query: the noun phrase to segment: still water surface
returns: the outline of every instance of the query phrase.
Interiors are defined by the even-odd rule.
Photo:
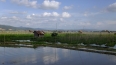
[[[75,50],[65,49],[60,48],[46,47],[39,47],[35,49],[34,48],[18,47],[20,48],[12,47],[0,47],[0,65],[116,65],[116,56],[114,55],[99,54],[99,53],[88,52]]]

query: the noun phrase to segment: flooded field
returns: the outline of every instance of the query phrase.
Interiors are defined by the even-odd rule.
[[[99,53],[89,52],[76,50],[66,49],[61,48],[49,47],[45,47],[41,46],[36,48],[22,47],[0,47],[0,65],[116,65],[116,55],[101,54]]]

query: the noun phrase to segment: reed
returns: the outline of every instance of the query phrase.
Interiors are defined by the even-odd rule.
[[[83,43],[85,45],[89,46],[91,44],[95,44],[101,46],[101,45],[105,45],[110,47],[111,45],[111,47],[115,45],[116,43],[116,35],[107,33],[108,34],[105,34],[101,33],[103,34],[97,33],[99,34],[92,34],[80,33],[76,32],[78,33],[69,33],[71,32],[65,33],[58,33],[58,35],[54,37],[50,35],[52,35],[52,33],[47,33],[46,31],[46,35],[45,33],[44,37],[40,38],[34,38],[34,35],[29,33],[23,33],[13,34],[15,33],[11,34],[7,33],[9,34],[4,33],[6,34],[0,34],[0,42],[5,42],[3,41],[8,42],[10,42],[14,40],[30,40],[35,42],[33,43],[38,43],[39,45],[39,42],[46,42],[55,43],[59,42],[63,43],[72,44],[76,45],[77,43],[77,45]]]

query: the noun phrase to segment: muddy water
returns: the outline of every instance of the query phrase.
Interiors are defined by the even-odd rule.
[[[88,52],[75,50],[65,49],[60,48],[46,47],[39,47],[35,49],[33,48],[19,47],[15,48],[17,47],[0,47],[0,65],[116,65],[116,56],[114,55],[101,54],[97,53]]]

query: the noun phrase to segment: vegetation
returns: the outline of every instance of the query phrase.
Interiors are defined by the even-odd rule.
[[[116,35],[116,33],[113,34]]]
[[[23,34],[17,33],[19,34],[0,34],[0,43],[7,42],[12,42],[16,40],[31,40],[32,42],[31,43],[37,44],[37,43],[41,44],[45,42],[54,43],[60,42],[61,43],[71,44],[78,45],[83,43],[84,45],[89,46],[92,44],[100,45],[98,46],[104,45],[108,47],[113,47],[116,43],[116,35],[112,34],[107,33],[109,34],[100,34],[102,33],[98,34],[86,34],[82,33],[84,34],[76,33],[57,33],[59,34],[55,33],[46,33],[44,37],[38,38],[34,38],[33,34],[31,33],[27,33]]]
[[[14,40],[28,40],[34,36],[31,34],[3,34],[1,35],[0,36],[0,42],[5,42],[3,41],[7,42],[10,42]]]
[[[54,32],[50,35],[53,37],[55,37],[59,34],[55,32]]]

